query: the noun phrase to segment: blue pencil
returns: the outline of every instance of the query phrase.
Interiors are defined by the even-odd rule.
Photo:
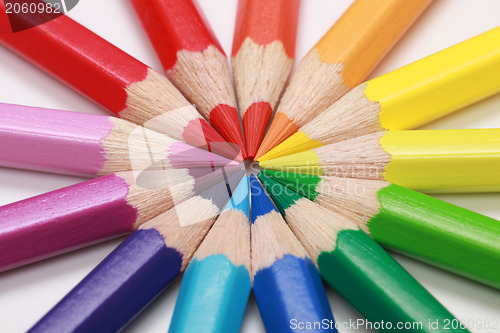
[[[245,175],[233,195],[233,196],[196,252],[193,259],[188,266],[183,278],[170,327],[169,333],[213,332],[228,333],[239,332],[251,288],[250,269],[250,235],[249,212],[249,179]]]
[[[198,195],[183,202],[143,225],[122,243],[32,328],[29,332],[115,332],[123,327],[176,278],[186,267],[194,253],[223,207],[224,207],[245,172],[241,171]]]
[[[334,320],[319,273],[315,265],[275,207],[254,175],[251,175],[251,198],[252,218],[251,235],[252,257],[253,290],[266,330],[273,333],[286,332],[301,332],[300,323],[322,323],[314,332],[336,332]]]

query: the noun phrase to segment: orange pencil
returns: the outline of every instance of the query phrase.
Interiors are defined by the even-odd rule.
[[[432,1],[433,0],[413,0],[409,1],[393,0],[356,0],[305,57],[301,61],[291,79],[290,83],[283,96],[274,119],[255,157],[257,159],[284,140],[350,90],[362,82]]]
[[[276,106],[293,65],[295,50],[298,17],[300,4],[300,0],[239,0],[234,37],[232,55],[232,64],[234,73],[239,104],[245,135],[248,156],[253,157],[256,153],[266,129],[273,110]]]

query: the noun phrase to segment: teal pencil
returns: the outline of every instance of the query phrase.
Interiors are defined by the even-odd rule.
[[[250,236],[249,213],[249,178],[244,176],[229,202],[196,252],[184,275],[169,330],[170,333],[189,332],[218,332],[222,333],[239,332],[251,288],[250,269]]]

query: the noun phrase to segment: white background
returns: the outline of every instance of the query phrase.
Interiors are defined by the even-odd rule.
[[[12,271],[0,274],[0,333],[23,332],[30,327],[110,252],[116,247],[120,240],[114,240]],[[500,24],[500,0],[437,0],[382,62],[372,76],[377,76],[493,28]],[[0,102],[4,102],[101,114],[105,111],[0,46]],[[397,260],[458,318],[466,320],[496,320],[500,332],[500,291],[479,284],[407,258],[395,255]],[[127,0],[81,0],[70,16],[147,64],[161,71],[161,67]],[[6,204],[82,181],[80,178],[0,168],[0,205]],[[350,4],[351,0],[303,0],[298,37],[297,60],[306,53]],[[425,128],[473,128],[500,127],[500,96],[495,96],[429,125]],[[180,282],[179,278],[174,284],[126,328],[125,332],[167,332]],[[236,0],[199,0],[205,13],[227,54],[230,54],[235,16]],[[481,194],[440,195],[439,198],[492,217],[500,219],[500,193]],[[327,289],[334,315],[339,323],[360,317],[334,291]],[[242,328],[242,332],[262,332],[263,326],[255,302],[251,297]],[[472,329],[473,332],[495,332],[490,329]],[[372,332],[361,329],[355,332]]]

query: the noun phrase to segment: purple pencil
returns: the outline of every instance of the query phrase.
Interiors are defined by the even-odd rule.
[[[32,328],[30,332],[117,332],[176,278],[186,267],[199,245],[236,188],[245,171],[241,171],[205,191],[187,200],[143,225],[130,236],[104,260]]]
[[[0,271],[4,271],[99,242],[134,230],[144,223],[169,209],[175,205],[193,196],[239,170],[238,166],[216,170],[200,168],[191,170],[183,169],[173,169],[146,171],[136,177],[130,172],[117,173],[104,176],[24,200],[0,207]]]

